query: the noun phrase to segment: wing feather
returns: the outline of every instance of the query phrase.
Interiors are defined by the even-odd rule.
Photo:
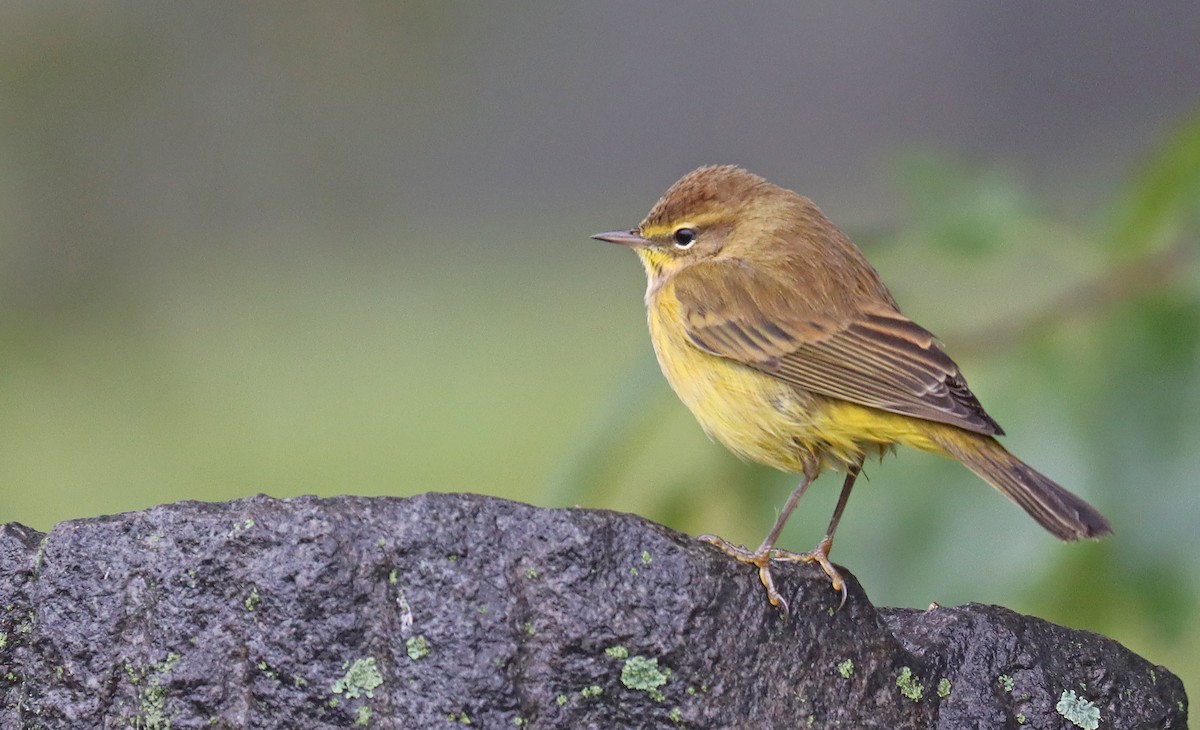
[[[680,304],[686,332],[696,346],[715,355],[735,360],[809,391],[892,412],[949,424],[982,434],[997,435],[1004,433],[971,392],[957,365],[939,348],[933,335],[895,310],[889,302],[873,301],[839,309],[833,314],[815,311],[802,304],[791,290],[745,266],[730,266],[714,262],[694,266],[677,274],[672,288]]]

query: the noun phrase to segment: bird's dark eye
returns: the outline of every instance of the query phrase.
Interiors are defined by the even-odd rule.
[[[696,233],[693,229],[684,227],[676,230],[673,235],[673,240],[676,247],[680,249],[686,249],[691,247],[694,243],[696,239]]]

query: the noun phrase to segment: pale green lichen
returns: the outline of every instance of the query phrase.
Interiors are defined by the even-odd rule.
[[[244,606],[247,611],[252,612],[261,604],[261,596],[256,586],[252,586],[250,593],[244,602]]]
[[[641,560],[644,565],[649,565],[652,561],[652,557],[650,551],[643,551],[641,555]]]
[[[1014,686],[1014,682],[1013,678],[1006,674],[999,676],[997,681],[1005,692],[1010,693],[1013,691]]]
[[[526,621],[523,625],[523,629],[527,635],[532,636],[536,635],[537,631],[534,625],[531,621]]]
[[[430,654],[430,649],[427,641],[423,633],[406,640],[406,652],[410,659],[416,661]]]
[[[668,682],[671,672],[670,668],[664,667],[660,668],[657,658],[649,658],[638,655],[626,660],[621,673],[621,681],[628,688],[645,692],[653,699],[657,701],[663,701],[665,697],[659,688]]]
[[[124,666],[129,681],[135,686],[140,685],[138,713],[135,717],[128,719],[134,727],[144,730],[171,730],[171,718],[167,713],[166,707],[167,693],[166,688],[162,686],[163,680],[180,662],[182,656],[172,651],[160,662],[152,666],[148,672],[139,669],[130,664]]]
[[[1016,714],[1016,719],[1019,725],[1024,725],[1027,721],[1027,717],[1022,713]]]
[[[626,659],[628,656],[628,650],[622,645],[615,645],[605,650],[605,654],[611,658],[618,659]]]
[[[166,714],[166,690],[158,684],[148,685],[141,699],[139,717],[135,721],[134,725],[145,730],[171,730],[171,719]]]
[[[382,685],[384,681],[376,666],[376,659],[372,657],[356,659],[346,672],[343,677],[335,681],[331,689],[334,694],[344,695],[347,699],[355,699],[363,695],[368,698],[373,698],[373,693],[375,689]]]
[[[674,707],[668,714],[668,719],[677,724],[681,723],[682,719],[682,710],[678,707]]]
[[[235,537],[241,533],[254,527],[256,523],[253,518],[247,518],[241,522],[235,523],[228,534],[229,537]]]
[[[388,583],[391,585],[396,585],[398,582],[398,573],[397,569],[393,568],[390,572],[388,578]]]
[[[585,698],[590,698],[600,696],[603,692],[603,688],[597,685],[593,685],[584,688],[580,691],[580,695]]]
[[[359,727],[368,727],[373,713],[372,709],[367,705],[362,705],[357,709],[354,722],[354,726]]]
[[[174,652],[170,652],[163,661],[154,666],[156,672],[163,674],[168,673],[177,667],[181,660],[181,655]]]
[[[1058,713],[1073,724],[1085,730],[1095,730],[1099,727],[1100,713],[1099,708],[1087,699],[1077,696],[1073,690],[1064,690],[1055,708]]]
[[[556,697],[556,704],[561,707],[565,705],[568,701],[568,696],[561,694]]]
[[[839,675],[844,679],[850,678],[854,672],[854,665],[853,660],[848,658],[838,664],[836,668]]]
[[[901,670],[896,681],[902,695],[907,698],[915,702],[919,701],[923,695],[924,687],[916,678],[909,667],[905,666]]]
[[[273,680],[277,678],[277,673],[269,667],[269,663],[262,659],[257,665],[259,670],[263,672],[266,677]]]
[[[530,580],[534,580],[538,578],[539,574],[536,568],[531,567],[526,570],[526,577]]]
[[[946,678],[942,678],[939,682],[937,689],[937,694],[939,698],[944,698],[950,695],[952,691],[952,683]]]
[[[6,647],[8,638],[8,633],[5,631],[0,631],[0,649],[4,649]]]

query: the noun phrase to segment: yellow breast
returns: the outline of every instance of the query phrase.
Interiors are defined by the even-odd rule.
[[[705,432],[741,457],[788,471],[803,471],[806,462],[820,458],[813,447],[818,439],[820,414],[811,395],[740,363],[704,352],[694,345],[684,330],[677,300],[669,287],[661,288],[648,304],[648,319],[651,338],[661,369],[672,388],[697,419]]]
[[[913,419],[809,392],[738,362],[702,351],[693,344],[684,328],[678,301],[669,284],[647,292],[647,305],[650,334],[662,372],[675,392],[698,420],[705,432],[741,457],[787,471],[799,472],[810,466],[818,469],[860,463],[865,456],[877,455],[897,443],[940,451],[915,425]]]

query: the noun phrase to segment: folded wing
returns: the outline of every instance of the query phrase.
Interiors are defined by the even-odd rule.
[[[745,266],[711,263],[689,268],[676,275],[673,290],[680,303],[686,331],[697,347],[715,355],[732,359],[809,391],[886,411],[944,423],[986,435],[1002,435],[1002,428],[988,415],[970,390],[956,364],[938,348],[933,335],[882,301],[847,306],[845,302],[828,307],[832,314],[802,307],[786,284],[762,278]]]

